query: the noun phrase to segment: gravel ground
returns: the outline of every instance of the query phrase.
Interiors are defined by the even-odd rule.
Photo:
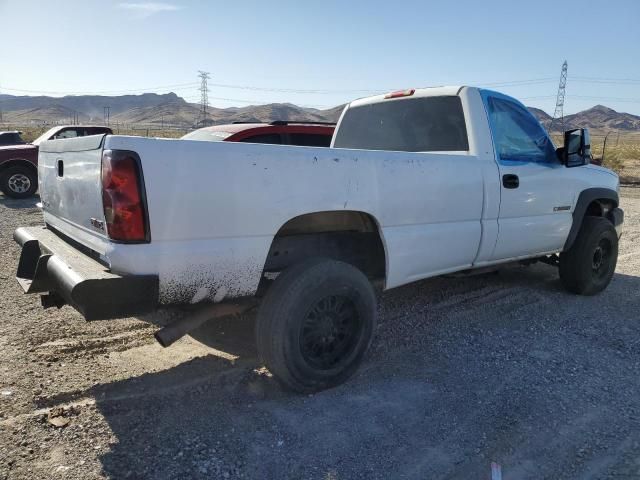
[[[42,222],[34,201],[0,200],[0,479],[189,478],[279,478],[340,479],[436,478],[489,479],[491,461],[501,463],[504,479],[565,479],[640,478],[640,188],[624,188],[622,203],[627,215],[617,272],[611,285],[603,294],[585,299],[563,292],[554,268],[543,265],[507,268],[499,274],[462,278],[437,278],[387,292],[380,300],[378,336],[363,367],[348,384],[309,397],[285,393],[257,362],[253,338],[253,316],[212,322],[193,335],[204,344],[188,337],[166,350],[154,343],[152,322],[161,322],[174,313],[161,312],[152,318],[87,323],[71,308],[43,311],[36,296],[23,296],[14,278],[18,249],[11,238],[14,227]]]

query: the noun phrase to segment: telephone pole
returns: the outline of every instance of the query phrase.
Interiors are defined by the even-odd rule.
[[[104,106],[103,109],[103,115],[104,123],[107,127],[109,125],[110,119],[110,106]]]
[[[562,65],[562,66],[557,96],[556,105],[552,119],[549,128],[549,133],[552,133],[553,126],[557,119],[561,120],[560,121],[560,130],[561,132],[565,130],[563,111],[566,90],[567,72],[568,65],[566,59]]]
[[[200,110],[199,115],[200,119],[198,123],[203,123],[207,121],[208,115],[208,85],[207,83],[211,73],[203,71],[198,71],[198,75],[201,81],[200,89],[201,95],[200,106]]]

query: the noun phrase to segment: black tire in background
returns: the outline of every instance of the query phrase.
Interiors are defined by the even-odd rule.
[[[618,254],[618,238],[617,233],[612,223],[605,218],[586,216],[584,220],[574,243],[569,250],[560,254],[560,261],[559,268],[560,278],[565,288],[571,292],[582,295],[593,295],[599,293],[607,287],[611,280],[615,271]]]
[[[38,182],[37,173],[32,169],[28,167],[16,166],[12,166],[0,172],[0,189],[6,196],[17,199],[27,198],[34,195],[38,186]]]
[[[347,380],[357,369],[370,345],[375,327],[376,299],[374,290],[369,280],[360,270],[346,263],[317,257],[292,266],[281,273],[267,292],[258,313],[256,332],[258,351],[260,358],[271,372],[285,387],[298,392],[314,392],[335,386]]]

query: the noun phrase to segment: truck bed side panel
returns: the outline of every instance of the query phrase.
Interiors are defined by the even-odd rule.
[[[483,199],[481,170],[476,157],[466,153],[411,153],[206,142],[178,141],[108,136],[105,148],[133,150],[140,155],[145,177],[152,241],[150,245],[114,245],[108,259],[116,273],[150,273],[160,269],[160,296],[163,303],[215,300],[254,293],[272,240],[282,225],[294,217],[312,212],[350,210],[365,212],[373,216],[380,226],[387,254],[387,288],[442,272],[470,266],[478,250]]]

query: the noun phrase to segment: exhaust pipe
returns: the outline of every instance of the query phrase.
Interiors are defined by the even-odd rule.
[[[160,345],[166,348],[174,343],[188,333],[202,325],[208,320],[225,316],[242,313],[251,308],[254,304],[245,304],[241,305],[233,304],[219,304],[217,305],[209,305],[203,308],[175,321],[155,332],[154,336]]]

